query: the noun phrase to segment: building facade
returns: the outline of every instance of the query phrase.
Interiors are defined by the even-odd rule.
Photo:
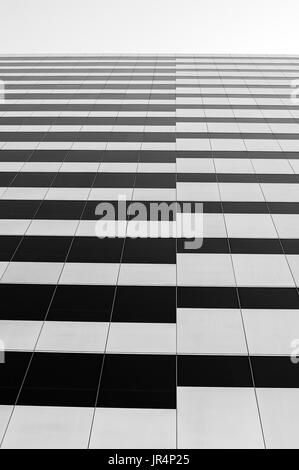
[[[299,438],[295,425],[299,418],[299,380],[297,355],[299,342],[299,100],[296,95],[299,75],[299,56],[161,55],[103,55],[43,56],[0,56],[1,101],[0,106],[0,350],[0,436],[2,448],[59,447],[82,448],[256,448],[299,447]],[[183,202],[185,215],[200,223],[194,233],[177,230]],[[157,218],[150,210],[160,204]],[[201,243],[187,244],[193,237]]]

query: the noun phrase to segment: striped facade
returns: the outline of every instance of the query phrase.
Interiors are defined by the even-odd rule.
[[[258,448],[299,447],[296,425],[299,418],[299,372],[296,353],[299,343],[299,105],[296,95],[299,56],[187,55],[70,55],[66,56],[0,56],[0,79],[3,85],[0,100],[0,340],[4,354],[0,370],[0,436],[2,448],[60,447],[75,448]],[[96,237],[98,202],[109,202],[115,207],[120,196],[149,208],[152,203],[203,203],[203,245],[189,250],[182,236],[132,238],[128,236],[103,238]],[[122,219],[129,228],[130,214]]]

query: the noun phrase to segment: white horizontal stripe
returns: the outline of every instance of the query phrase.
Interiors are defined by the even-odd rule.
[[[107,353],[132,353],[136,354],[140,353],[163,354],[175,354],[176,350],[176,325],[168,323],[136,323],[133,325],[129,322],[122,323],[120,322],[114,322],[110,327],[107,345]]]
[[[26,232],[26,235],[37,236],[73,236],[77,229],[79,224],[79,220],[51,220],[33,219],[35,220],[29,221],[30,223]],[[7,232],[11,228],[4,226],[3,231],[5,228]],[[1,219],[0,221],[0,231],[1,229]]]
[[[19,105],[28,104],[44,104],[45,106],[48,104],[95,104],[100,104],[115,105],[119,104],[123,105],[134,104],[138,105],[143,104],[147,105],[152,104],[159,105],[163,104],[167,105],[176,103],[174,100],[161,100],[153,99],[155,100],[145,99],[109,99],[85,99],[72,97],[71,99],[55,99],[51,98],[43,99],[21,99],[17,100],[17,103],[11,102],[8,104],[15,104]]]
[[[293,239],[299,238],[299,214],[224,214],[228,235],[230,238],[276,238],[280,235],[280,238]],[[31,221],[30,219],[0,219],[0,235],[21,235],[70,236],[74,235],[79,236],[95,236],[97,220],[49,220],[35,219]],[[226,236],[223,214],[213,214],[203,213],[204,238],[225,238]],[[163,220],[161,223],[161,233],[163,233]]]
[[[82,80],[78,79],[70,80],[65,79],[63,80],[57,80],[53,79],[49,80],[39,80],[38,78],[35,80],[11,80],[7,83],[17,85],[25,84],[26,85],[32,84],[35,85],[37,84],[43,86],[47,84],[54,85],[59,85],[63,84],[72,85],[76,85],[89,84],[87,85],[95,84],[99,84],[104,85],[107,83],[112,84],[123,85],[124,89],[128,91],[128,87],[135,84],[142,85],[150,85],[154,84],[155,86],[160,85],[170,85],[175,93],[175,80],[141,80],[143,81],[138,80],[130,79],[113,80],[113,76],[111,80],[101,79],[102,78],[91,80],[90,78],[88,81],[83,79]],[[106,89],[104,88],[100,89],[97,89],[97,92],[101,92]],[[149,91],[155,92],[156,88],[152,90]],[[114,92],[112,90],[109,92]],[[105,90],[108,92],[108,89]],[[114,90],[116,92],[118,90]]]
[[[0,235],[24,235],[30,224],[31,220],[29,219],[0,219]]]
[[[21,89],[11,89],[5,88],[5,95],[18,94],[28,94],[34,98],[34,94],[42,94],[46,95],[46,99],[51,99],[51,94],[68,94],[74,98],[73,94],[93,94],[118,94],[120,95],[125,94],[127,98],[131,95],[140,94],[156,95],[157,94],[174,94],[176,90],[171,88],[167,89],[155,89],[148,88],[129,89],[125,83],[123,88],[112,89],[106,88],[88,88],[88,89],[80,87],[81,83],[76,86],[72,82],[73,88],[69,87],[65,89],[43,87],[44,83],[41,82],[39,88]],[[19,82],[13,82],[16,84],[22,84]],[[61,84],[61,81],[56,83]],[[13,84],[10,81],[9,84]],[[49,83],[53,85],[53,82]]]
[[[48,69],[50,68],[54,70],[59,69],[71,70],[82,69],[95,69],[100,71],[103,69],[112,69],[112,74],[114,69],[120,70],[123,69],[130,69],[130,73],[142,71],[146,69],[152,70],[158,73],[153,66],[147,65],[141,65],[137,62],[134,66],[123,64],[124,65],[117,64],[116,68],[112,65],[100,65],[100,63],[95,65],[84,65],[83,63],[76,65],[66,65],[64,62],[60,65],[47,65],[39,64],[35,66],[23,64],[15,65],[9,65],[9,63],[4,65],[0,65],[0,73],[2,69],[6,69],[8,68],[12,70],[22,68],[30,70],[41,69]],[[179,68],[179,66],[165,65],[160,65],[160,68],[168,69],[172,72],[175,68]]]
[[[118,285],[160,285],[171,286],[176,285],[176,264],[122,264],[120,268],[119,278],[118,281]]]
[[[5,272],[0,281],[0,283],[28,283],[51,284],[56,284],[58,280],[63,267],[63,263],[54,263],[22,262],[10,262]]]
[[[175,112],[169,111],[119,111],[114,111],[32,111],[7,111],[1,114],[4,117],[49,117],[47,116],[54,117],[128,117],[132,118],[137,117],[166,117],[175,118]]]
[[[177,183],[177,188],[102,188],[87,188],[33,187],[4,187],[0,188],[0,193],[1,199],[22,199],[33,200],[37,199],[68,200],[84,200],[88,199],[93,200],[109,199],[116,200],[118,196],[124,196],[128,199],[139,200],[154,200],[175,201],[177,192],[177,201],[196,201],[200,202],[211,201],[247,201],[264,202],[265,200],[271,202],[299,202],[299,184],[265,183],[260,184],[256,183],[227,183],[185,182],[183,183]]]
[[[252,254],[223,254],[207,253],[185,254],[178,253],[177,258],[178,286],[235,286],[236,281],[238,286],[251,287],[295,287],[294,281],[284,255]],[[234,267],[233,272],[232,262]]]
[[[89,77],[96,76],[98,77],[103,76],[106,81],[106,77],[111,77],[111,78],[119,76],[121,77],[123,76],[142,77],[146,77],[151,76],[154,78],[155,76],[164,77],[162,76],[168,77],[171,75],[175,76],[175,73],[165,72],[155,72],[151,71],[147,72],[138,71],[138,74],[131,71],[127,72],[123,71],[123,72],[118,71],[114,72],[105,72],[101,71],[95,72],[86,72],[80,71],[66,72],[68,71],[60,72],[44,72],[44,73],[31,71],[25,74],[29,76],[40,77],[52,77],[59,76],[67,77],[76,76]],[[24,76],[24,72],[16,72],[12,71],[6,72],[1,71],[1,76],[13,76],[17,77],[20,76]],[[271,74],[266,76],[272,76]]]
[[[66,263],[63,269],[61,276],[59,280],[59,284],[65,284],[104,285],[115,285],[117,281],[117,278],[119,270],[119,263]]]
[[[109,324],[105,322],[75,322],[69,321],[65,322],[55,321],[48,322],[45,324],[41,321],[0,320],[0,326],[2,341],[4,341],[5,345],[7,351],[33,351],[36,344],[36,350],[48,352],[69,352],[92,353],[99,353],[104,351],[108,326]]]

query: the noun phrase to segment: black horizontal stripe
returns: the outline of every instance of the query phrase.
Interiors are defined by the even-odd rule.
[[[184,98],[188,99],[193,98],[250,98],[277,99],[286,99],[290,98],[290,94],[286,92],[286,94],[265,94],[251,93],[250,95],[246,94],[230,94],[225,92],[216,94],[208,93],[185,94],[181,95],[178,93],[156,93],[152,92],[146,93],[134,93],[128,90],[118,93],[97,93],[93,92],[87,93],[81,93],[77,91],[75,94],[71,92],[59,93],[52,92],[50,93],[43,92],[37,93],[38,92],[30,93],[31,92],[23,93],[12,93],[6,94],[6,101],[15,100],[40,100],[44,99],[57,100],[80,100],[84,99],[89,100],[93,99],[102,100],[170,100],[174,100],[177,98]],[[77,89],[78,91],[81,87]]]
[[[35,352],[31,361],[31,353],[19,352],[7,352],[5,369],[1,373],[0,391],[3,404],[14,405],[17,398],[17,405],[90,407],[99,406],[117,407],[158,408],[171,409],[176,407],[176,361],[175,356],[163,355],[106,355],[102,375],[103,354],[57,353]],[[97,391],[101,377],[101,388],[97,401]],[[135,370],[139,370],[138,377]]]
[[[138,67],[138,63],[142,66],[152,66],[156,67],[157,63],[161,66],[170,66],[183,65],[185,66],[189,64],[195,68],[187,70],[199,71],[200,69],[194,65],[222,65],[244,66],[246,65],[251,66],[256,65],[260,67],[264,65],[267,66],[274,66],[272,65],[284,66],[299,65],[299,58],[297,57],[287,58],[282,56],[281,58],[284,62],[279,61],[277,56],[277,61],[272,59],[267,62],[268,57],[261,58],[265,62],[259,61],[251,61],[245,62],[244,59],[240,62],[232,61],[226,57],[222,57],[220,63],[216,60],[201,60],[197,62],[192,60],[190,62],[182,61],[176,56],[176,62],[168,62],[173,61],[173,57],[151,57],[119,57],[120,61],[114,56],[110,56],[110,62],[108,57],[76,57],[77,59],[82,61],[80,65],[91,66],[95,65],[108,66],[116,65],[120,66],[122,62],[127,66],[131,66]],[[43,63],[38,63],[38,58],[33,57],[33,58],[22,57],[18,58],[14,57],[0,57],[0,66],[30,66],[36,67],[35,66],[40,65],[52,67],[55,66],[78,66],[78,61],[69,57],[62,58],[58,57],[52,59],[52,57],[48,57],[48,63],[45,59],[45,57],[41,58]],[[128,62],[128,59],[135,59],[131,62]],[[196,56],[195,59],[200,59],[200,56]],[[233,56],[237,59],[239,57]]]
[[[296,288],[277,288],[255,287],[238,287],[238,296],[236,287],[178,287],[178,308],[210,308],[237,309],[240,307],[244,309],[299,309],[299,296]],[[238,299],[239,294],[240,306]]]
[[[176,359],[174,355],[149,355],[145,354],[139,355],[127,354],[121,355],[113,354],[105,355],[103,371],[97,405],[101,407],[140,408],[155,408],[174,409],[176,406]]]
[[[49,111],[126,111],[165,111],[173,112],[177,109],[196,109],[237,110],[299,110],[299,105],[268,105],[264,104],[260,105],[236,105],[238,104],[216,105],[209,104],[201,105],[163,104],[142,103],[128,104],[121,103],[115,104],[96,104],[92,103],[88,104],[74,103],[68,104],[64,103],[58,104],[39,104],[13,104],[5,103],[0,105],[0,111],[13,111],[17,112],[24,111],[38,111],[42,112]]]
[[[266,140],[274,140],[278,139],[283,140],[299,140],[299,133],[270,133],[272,132],[265,133],[259,132],[255,133],[247,132],[233,132],[198,132],[200,133],[192,132],[176,132],[176,138],[193,139],[191,138],[202,139],[253,139],[257,140],[261,139]]]
[[[176,183],[191,183],[195,182],[224,183],[244,183],[285,184],[299,184],[299,175],[293,174],[247,174],[237,173],[233,174],[229,173],[177,173],[147,173],[134,173],[102,172],[98,173],[86,172],[60,172],[56,173],[52,172],[2,172],[0,175],[0,186],[4,187],[8,186],[15,187],[48,187],[48,186],[64,188],[88,188],[92,186],[96,188],[106,187],[113,188],[135,187],[138,188],[176,188]]]
[[[299,119],[291,118],[228,118],[222,117],[216,118],[184,117],[154,117],[150,116],[140,117],[132,117],[128,116],[122,117],[115,116],[111,117],[107,116],[99,117],[90,116],[86,117],[66,116],[21,116],[5,117],[6,116],[0,118],[0,125],[85,125],[139,125],[146,125],[173,126],[180,122],[203,123],[231,123],[274,124],[297,124]]]
[[[299,183],[299,175],[293,174],[278,174],[236,173],[177,173],[177,183],[188,182],[207,182],[232,183],[237,183],[241,182],[248,183],[286,183],[290,184],[295,183]]]
[[[177,158],[214,158],[216,159],[221,158],[232,159],[236,158],[249,159],[298,159],[299,156],[298,152],[272,151],[184,151],[178,150],[176,154],[177,154]]]
[[[129,286],[118,286],[116,302],[112,321],[155,322],[161,321],[166,323],[175,321],[175,287]],[[48,320],[63,321],[109,321],[115,286],[67,286],[59,285],[50,309]],[[1,299],[5,308],[1,309],[0,318],[7,320],[42,320],[46,317],[55,287],[51,285],[25,284],[0,284]],[[238,309],[239,305],[236,287],[178,287],[177,308],[209,308]],[[299,309],[299,297],[296,288],[239,287],[238,292],[240,297],[241,309]],[[157,308],[159,301],[159,295],[164,306],[161,310]]]
[[[4,307],[0,312],[0,320],[43,321],[46,317],[46,321],[99,322],[108,322],[110,318],[114,322],[157,323],[176,323],[176,288],[168,286],[117,286],[91,285],[58,285],[56,290],[53,285],[26,284],[0,284],[0,294]],[[113,314],[111,318],[112,306]]]
[[[123,238],[106,238],[102,239],[95,237],[56,237],[50,237],[44,236],[34,237],[26,236],[19,243],[10,261],[35,262],[105,263],[118,263],[122,260],[123,263],[165,264],[175,264],[176,260],[176,247],[174,239],[132,239],[128,238],[125,242]],[[6,246],[8,255],[17,240],[6,237],[0,237],[0,241],[3,241],[0,255]]]
[[[60,162],[64,161],[69,162],[134,162],[163,163],[175,163],[177,158],[197,158],[195,159],[206,158],[216,159],[223,158],[236,159],[240,158],[245,159],[299,159],[299,152],[275,152],[269,151],[265,152],[241,151],[193,151],[133,150],[39,150],[0,150],[0,162],[25,162],[30,158],[30,162]]]
[[[45,83],[43,84],[39,83],[29,84],[23,83],[17,84],[13,83],[13,84],[8,83],[5,88],[9,90],[31,90],[29,91],[42,90],[48,94],[45,90],[50,90],[51,92],[54,90],[64,90],[67,92],[71,90],[69,93],[79,90],[99,90],[99,94],[103,90],[116,90],[115,93],[119,90],[123,93],[130,92],[136,90],[141,90],[145,92],[144,90],[149,90],[148,93],[152,93],[153,90],[165,90],[165,93],[171,94],[175,93],[176,85],[169,83],[128,83],[110,84],[98,82],[96,83],[86,83],[80,84],[76,83],[72,84],[68,83],[51,84]]]
[[[72,355],[60,353],[51,354],[45,353],[35,353],[31,362],[17,402],[20,405],[35,405],[39,406],[46,405],[69,406],[94,406],[97,394],[97,390],[100,376],[103,357],[101,354],[76,354]],[[14,358],[14,362],[24,362],[24,359],[14,355],[17,353],[8,353],[8,359]],[[14,373],[9,366],[7,372]],[[20,372],[18,367],[16,372]]]
[[[175,143],[175,133],[163,132],[85,132],[25,132],[0,132],[0,141],[5,142],[41,142],[39,141],[48,142],[108,142],[106,141],[115,142],[171,142]]]
[[[34,131],[26,132],[1,132],[0,128],[0,141],[5,142],[38,142],[42,141],[47,142],[51,141],[56,142],[108,142],[171,142],[175,143],[176,139],[236,139],[273,140],[277,139],[282,140],[299,140],[299,133],[241,133],[191,133],[159,132],[150,131],[144,132],[100,131],[88,131],[80,132],[74,131],[46,132]]]
[[[113,84],[108,82],[109,83],[86,83],[74,84],[64,83],[46,84],[34,83],[28,84],[24,83],[18,84],[7,84],[5,89],[16,90],[22,89],[35,90],[43,89],[42,90],[66,90],[70,89],[79,90],[90,89],[121,90],[125,89],[128,90],[147,89],[154,90],[158,89],[173,90],[180,88],[180,84],[163,84],[147,83],[141,84],[128,82],[124,84]],[[232,83],[223,85],[221,81],[219,84],[203,83],[198,84],[183,84],[183,87],[193,89],[199,90],[203,88],[217,89],[221,88],[225,91],[226,88],[243,88],[247,90],[256,89],[285,89],[289,91],[290,89],[289,84],[284,84],[278,85],[274,84],[270,85],[266,84],[238,84]],[[181,96],[186,96],[185,94]]]
[[[114,298],[115,286],[60,285],[56,288],[50,285],[28,284],[0,284],[0,291],[2,300],[5,308],[0,310],[0,320],[41,321],[62,321],[103,322],[108,322],[110,318]]]
[[[178,356],[178,386],[214,387],[253,387],[253,382],[251,373],[249,360],[247,356],[216,356],[200,355],[196,356],[188,355]]]
[[[124,93],[81,93],[79,92],[75,94],[73,93],[11,93],[7,94],[5,98],[7,101],[14,100],[42,100],[46,99],[53,100],[89,100],[93,99],[102,100],[111,100],[113,104],[113,100],[175,100],[176,95],[168,93]]]
[[[200,248],[190,250],[184,243],[188,240],[183,238],[177,240],[177,253],[227,253],[262,254],[299,254],[299,239],[281,239],[275,238],[271,239],[267,238],[211,238],[203,237],[202,244]]]
[[[38,82],[49,81],[68,81],[66,82],[75,81],[101,81],[105,82],[111,80],[111,74],[103,75],[68,75],[67,73],[63,75],[38,75]],[[175,83],[176,79],[193,79],[188,75],[179,75],[177,72],[176,76],[172,75],[166,75],[164,74],[160,76],[155,74],[143,75],[134,74],[124,75],[113,75],[113,81],[130,81],[133,75],[134,77],[134,81],[146,82],[144,81],[172,81]],[[237,80],[241,77],[241,79],[262,81],[262,84],[266,78],[268,82],[276,80],[285,81],[287,85],[292,80],[296,79],[298,77],[291,75],[292,76],[271,75],[264,73],[262,77],[259,75],[245,75],[241,73],[237,75],[226,75],[221,79],[230,80]],[[13,75],[13,72],[11,68],[10,72],[12,75],[0,75],[0,79],[7,81],[25,81],[37,81],[37,75]],[[206,80],[219,80],[219,76],[215,74],[216,75],[201,75],[200,78]],[[118,72],[122,74],[122,71]]]
[[[63,172],[58,173],[46,172],[4,172],[0,174],[0,186],[25,187],[50,187],[48,186],[63,188],[88,188],[92,186],[96,188],[122,188],[126,187],[130,188],[134,186],[138,188],[176,188],[176,175],[173,173],[119,173],[113,172],[109,173],[103,172],[98,173],[78,172],[73,173]]]
[[[280,356],[249,356],[213,356],[204,355],[192,356],[178,356],[178,386],[215,387],[248,387],[267,388],[299,388],[299,376],[296,369],[288,356],[284,357]]]
[[[45,116],[33,117],[4,117],[0,118],[0,125],[77,125],[81,126],[96,125],[138,125],[138,126],[145,125],[150,126],[154,125],[163,126],[175,126],[176,122],[175,118],[169,117],[96,117],[81,117],[55,116],[49,117]]]
[[[82,215],[82,220],[98,220],[98,216],[95,215],[95,210],[99,202],[105,202],[104,200],[98,201],[82,201],[54,200],[0,200],[0,219],[29,219],[33,217],[39,220],[78,220]],[[240,202],[236,201],[228,202],[213,202],[203,202],[203,209],[204,213],[223,213],[248,214],[299,214],[299,203],[269,202]],[[150,211],[151,201],[144,201],[133,201],[145,205],[147,212],[147,220],[150,220]],[[185,202],[194,212],[195,208],[195,203],[191,201],[183,201],[178,203],[183,211]],[[154,201],[158,204],[163,204],[167,206],[171,209],[176,201]],[[113,206],[117,215],[118,201],[107,201]],[[169,220],[168,214],[161,220]],[[127,207],[131,203],[127,201]]]
[[[141,104],[125,104],[121,103],[117,104],[75,104],[77,103],[69,104],[9,104],[5,103],[0,105],[0,111],[16,111],[14,112],[25,111],[27,112],[32,111],[42,111],[40,112],[49,111],[99,111],[153,111],[174,112],[176,108],[174,104],[147,104],[149,103]]]
[[[76,237],[66,236],[5,236],[1,235],[0,240],[0,261],[56,262],[65,262],[104,263],[108,262],[115,263],[119,262],[124,242],[123,238],[115,238],[100,239],[95,236]],[[208,238],[204,237],[200,248],[192,249],[192,253],[223,253],[268,254],[299,254],[299,239],[239,238]],[[129,236],[125,242],[122,263],[137,263],[176,264],[175,253],[191,253],[190,249],[185,243],[187,239],[175,239],[149,238],[133,239]]]
[[[164,68],[162,66],[158,67],[146,67],[142,68],[130,67],[132,68],[122,66],[120,67],[114,66],[116,67],[80,67],[80,63],[75,67],[63,67],[63,65],[55,68],[49,67],[39,67],[39,63],[34,67],[22,68],[19,64],[18,68],[6,67],[0,68],[0,72],[5,73],[23,73],[38,74],[45,73],[43,74],[63,73],[67,74],[80,73],[104,73],[111,74],[111,78],[115,73],[122,73],[135,74],[135,72],[152,74],[165,73],[173,74],[177,73],[177,78],[180,78],[184,76],[184,72],[198,72],[202,73],[209,72],[230,72],[228,73],[237,72],[241,76],[247,72],[256,72],[256,68],[252,67],[235,69],[221,67],[207,67],[198,69],[196,68],[182,68],[178,69],[172,64],[173,68],[168,67]],[[268,67],[264,68],[260,67],[258,71],[262,73],[270,73],[272,72],[277,73],[278,69],[286,73],[289,72],[297,72],[299,69],[299,63],[292,67],[289,64],[284,66],[281,64],[283,66],[276,68],[272,68]]]
[[[176,158],[222,158],[275,159],[299,159],[299,152],[225,152],[216,152],[174,151],[129,150],[113,150],[108,151],[92,150],[69,150],[71,151],[62,150],[0,150],[0,162],[27,161],[29,157],[31,162],[60,162],[64,161],[73,162],[137,162],[140,158],[140,162],[163,163],[175,163]]]
[[[239,356],[179,355],[176,362],[175,356],[159,355],[106,354],[104,362],[104,366],[97,406],[124,408],[175,408],[176,375],[178,386],[215,387],[299,388],[299,377],[296,369],[288,357],[278,356]],[[18,398],[17,405],[54,406],[94,406],[96,398],[103,358],[102,354],[50,353],[35,353]],[[24,379],[31,355],[25,352],[7,352],[6,366],[2,372],[0,389],[4,404],[13,404],[17,397],[17,393]],[[134,371],[139,370],[138,378]]]

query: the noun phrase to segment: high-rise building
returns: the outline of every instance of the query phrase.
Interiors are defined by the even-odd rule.
[[[298,96],[299,56],[225,55],[55,55],[46,56],[0,56],[1,97],[0,110],[0,356],[0,437],[2,447],[136,448],[299,447],[296,425],[299,418],[299,295],[299,101]]]

